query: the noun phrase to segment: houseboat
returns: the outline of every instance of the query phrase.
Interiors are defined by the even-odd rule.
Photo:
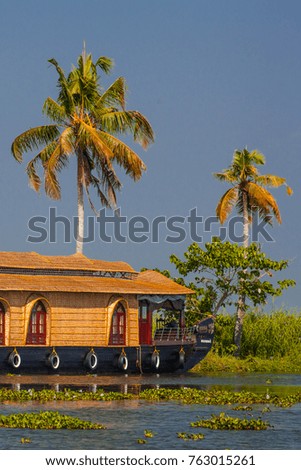
[[[1,252],[0,257],[0,373],[37,374],[75,374],[138,373],[187,371],[203,359],[211,348],[214,332],[214,323],[212,317],[205,318],[192,327],[185,327],[185,297],[193,292],[155,271],[137,272],[125,262],[112,262],[90,259],[81,254],[66,256],[44,256],[37,253]]]

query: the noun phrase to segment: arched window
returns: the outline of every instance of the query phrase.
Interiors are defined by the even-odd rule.
[[[41,301],[37,301],[34,305],[32,309],[28,328],[26,344],[46,344],[46,326],[47,328],[46,322],[47,316],[46,309],[44,305]]]
[[[124,345],[126,342],[126,312],[122,304],[118,303],[114,311],[112,318],[111,329],[110,334],[110,338],[109,342],[113,345]]]
[[[5,310],[4,306],[0,301],[0,344],[5,344]]]

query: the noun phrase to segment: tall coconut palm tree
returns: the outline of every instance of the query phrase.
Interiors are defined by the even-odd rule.
[[[280,224],[281,218],[279,207],[275,199],[266,187],[275,187],[286,186],[287,193],[291,196],[292,190],[287,184],[285,178],[271,174],[261,175],[258,170],[257,165],[265,165],[265,156],[256,150],[250,152],[245,148],[242,150],[235,150],[232,162],[228,169],[218,173],[214,173],[214,176],[221,181],[228,182],[231,186],[221,197],[216,208],[216,214],[222,224],[224,223],[234,208],[242,215],[243,223],[243,244],[246,248],[249,243],[249,231],[252,220],[252,216],[256,214],[270,224],[272,223],[272,214]],[[236,354],[240,353],[244,313],[245,315],[245,296],[243,293],[239,296],[237,308],[234,336],[234,342],[236,346]]]
[[[91,56],[84,51],[78,58],[77,64],[67,76],[54,58],[48,61],[56,68],[58,76],[57,84],[59,91],[57,101],[49,97],[45,100],[43,111],[52,123],[29,129],[15,138],[12,145],[12,154],[18,162],[22,162],[23,154],[29,151],[38,151],[28,164],[26,169],[32,189],[39,191],[41,186],[41,179],[38,173],[38,167],[43,166],[45,193],[53,199],[61,199],[61,189],[57,176],[73,156],[77,159],[77,182],[78,216],[76,222],[76,252],[82,253],[84,232],[84,191],[93,209],[95,209],[90,196],[90,187],[95,188],[102,205],[109,207],[116,207],[116,191],[122,187],[114,168],[114,163],[122,167],[131,178],[138,180],[146,168],[139,156],[118,137],[122,134],[131,134],[134,140],[146,148],[154,139],[152,127],[146,118],[138,111],[125,109],[126,84],[123,77],[117,78],[111,86],[104,91],[101,86],[98,69],[107,74],[112,70],[113,62],[109,57],[99,57],[94,63]]]

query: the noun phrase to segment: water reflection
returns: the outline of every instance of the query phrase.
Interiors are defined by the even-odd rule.
[[[217,388],[230,389],[235,391],[248,390],[260,393],[284,391],[293,391],[301,386],[301,376],[290,374],[258,374],[246,374],[242,375],[228,374],[216,376],[199,376],[192,374],[175,375],[169,374],[130,375],[100,376],[95,375],[77,376],[62,376],[58,375],[40,376],[21,375],[9,376],[0,376],[0,387],[6,387],[18,390],[32,388],[39,390],[45,388],[50,388],[56,391],[62,390],[66,388],[95,392],[99,389],[107,391],[115,391],[126,394],[129,393],[137,394],[146,388],[155,388],[166,387],[170,388],[189,387],[193,387],[206,390],[213,387]]]

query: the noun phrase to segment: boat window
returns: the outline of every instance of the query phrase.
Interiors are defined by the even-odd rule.
[[[37,301],[34,305],[31,313],[26,344],[46,344],[46,320],[47,316],[46,309],[44,305],[41,301]]]
[[[118,303],[114,311],[112,318],[110,336],[110,341],[109,339],[110,344],[115,345],[124,345],[126,342],[126,313],[125,309],[121,303]]]
[[[5,309],[2,303],[0,301],[0,344],[5,344]]]

